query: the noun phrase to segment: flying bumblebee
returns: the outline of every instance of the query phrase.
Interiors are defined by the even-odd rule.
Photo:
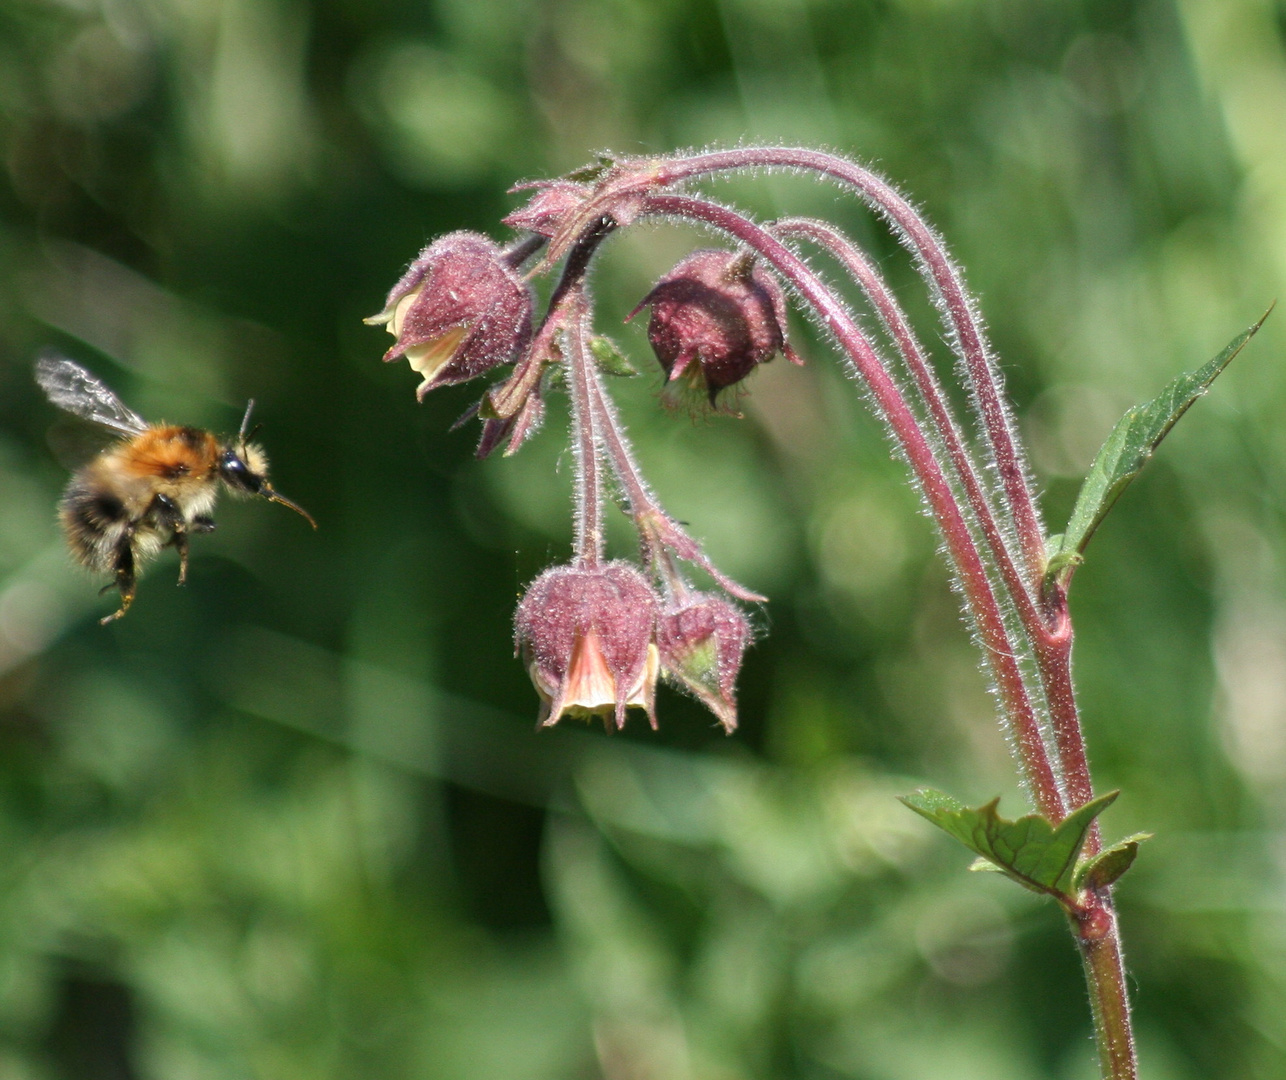
[[[103,588],[119,590],[120,609],[100,621],[105,624],[124,616],[135,598],[137,577],[143,565],[165,547],[176,548],[180,561],[178,585],[186,582],[190,535],[214,530],[212,514],[222,483],[236,496],[258,495],[296,511],[317,528],[314,520],[303,508],[276,492],[267,479],[267,459],[262,448],[251,442],[248,427],[254,402],[249,401],[238,435],[223,441],[202,429],[166,424],[148,424],[93,375],[66,357],[47,355],[37,360],[34,377],[53,405],[120,436],[73,474],[59,504],[59,519],[74,557],[93,573],[112,573],[115,580]]]

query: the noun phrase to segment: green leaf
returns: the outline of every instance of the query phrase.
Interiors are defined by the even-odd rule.
[[[1148,833],[1139,833],[1126,838],[1090,858],[1083,860],[1076,868],[1073,884],[1076,890],[1105,888],[1112,884],[1128,870],[1137,856],[1139,844],[1152,836]]]
[[[900,799],[904,804],[951,835],[1019,883],[1030,889],[1051,895],[1068,904],[1073,902],[1076,864],[1092,822],[1120,793],[1110,792],[1077,809],[1056,826],[1040,814],[1027,815],[1014,821],[1004,819],[997,814],[998,798],[977,809],[970,809],[946,794],[932,789],[922,789]]]
[[[1143,467],[1161,441],[1197,398],[1201,396],[1262,325],[1271,309],[1258,322],[1236,337],[1217,356],[1200,368],[1176,378],[1153,400],[1130,409],[1115,426],[1097,455],[1082,486],[1058,552],[1051,557],[1046,576],[1051,579],[1075,566],[1094,533],[1123,491]]]
[[[1078,566],[1085,560],[1078,551],[1063,551],[1059,550],[1047,559],[1046,576],[1047,580],[1056,579],[1064,570]]]
[[[590,352],[600,371],[608,375],[628,377],[639,375],[637,369],[631,364],[612,339],[601,335],[590,337],[588,344]]]
[[[615,161],[612,157],[599,154],[595,162],[562,175],[559,179],[582,183],[590,183],[598,180],[615,165]]]

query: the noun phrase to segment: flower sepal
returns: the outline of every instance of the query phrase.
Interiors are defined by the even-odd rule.
[[[657,642],[664,674],[695,697],[716,716],[727,733],[731,734],[737,726],[735,685],[745,651],[753,636],[749,621],[737,606],[715,595],[698,593],[683,601],[665,607],[658,620]]]

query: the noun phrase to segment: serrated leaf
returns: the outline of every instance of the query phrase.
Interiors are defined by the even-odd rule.
[[[1046,893],[1070,904],[1074,892],[1073,879],[1077,861],[1093,820],[1116,799],[1119,792],[1110,792],[1077,809],[1056,826],[1042,815],[1030,814],[1011,822],[997,813],[998,798],[977,809],[970,809],[944,793],[933,789],[922,789],[900,799],[904,804],[954,837],[971,850],[994,864],[1015,881],[1034,891]]]
[[[1153,835],[1148,833],[1139,833],[1126,838],[1090,858],[1084,860],[1077,866],[1074,878],[1075,890],[1106,888],[1120,878],[1130,867],[1137,856],[1139,844]]]
[[[590,351],[600,371],[608,375],[625,377],[638,376],[638,370],[631,364],[612,339],[601,335],[590,337],[588,344]]]
[[[1235,338],[1213,359],[1201,367],[1174,380],[1153,400],[1130,409],[1115,426],[1097,455],[1083,483],[1058,552],[1051,558],[1047,574],[1052,577],[1074,566],[1094,533],[1123,491],[1144,466],[1162,440],[1197,398],[1202,395],[1263,324],[1267,311],[1262,319]]]

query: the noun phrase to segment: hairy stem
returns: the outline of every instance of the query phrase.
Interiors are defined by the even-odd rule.
[[[826,223],[808,219],[789,219],[776,221],[770,229],[776,235],[805,237],[825,248],[849,270],[867,298],[897,348],[946,450],[1008,593],[1013,597],[1026,634],[1033,637],[1044,631],[1044,620],[1020,575],[981,480],[966,447],[958,425],[924,351],[898,303],[865,254],[842,233]]]
[[[959,350],[1020,545],[1028,587],[1038,591],[1045,567],[1044,534],[1028,478],[1026,463],[1012,429],[1012,421],[1005,406],[999,369],[989,350],[959,272],[934,233],[910,204],[881,177],[846,159],[818,151],[786,147],[767,147],[715,152],[674,159],[649,171],[650,186],[676,183],[689,178],[721,172],[769,168],[801,169],[828,176],[848,187],[890,221],[906,245],[913,251],[937,294]]]
[[[907,458],[939,524],[999,692],[1003,712],[1016,737],[1020,763],[1039,810],[1056,823],[1066,815],[1069,802],[1087,802],[1091,788],[1070,677],[1071,629],[1064,603],[1049,603],[1046,619],[1027,617],[1039,675],[1039,687],[1028,687],[1028,676],[1011,650],[1009,632],[983,561],[954,493],[905,399],[842,305],[792,252],[744,217],[708,201],[682,196],[651,196],[646,202],[647,211],[702,221],[728,232],[764,257],[819,314],[873,394],[876,403]],[[1135,1080],[1137,1073],[1119,934],[1110,894],[1091,895],[1077,918],[1077,940],[1083,956],[1104,1080]],[[1058,769],[1053,768],[1031,701],[1036,690],[1058,711],[1054,721]],[[1017,604],[1027,589],[1003,572],[1005,591]],[[1101,847],[1096,829],[1086,845],[1092,853]],[[1041,538],[1040,568],[1045,563]]]
[[[1038,809],[1055,821],[1066,815],[1066,803],[1045,743],[1041,723],[986,566],[953,489],[920,425],[898,387],[844,305],[798,257],[771,234],[735,211],[697,197],[655,194],[644,201],[645,212],[706,223],[730,234],[760,255],[800,293],[837,340],[846,358],[871,392],[877,412],[884,418],[916,477],[942,533],[995,684],[1005,718],[1017,744],[1019,763]]]
[[[1069,812],[1092,800],[1093,792],[1070,673],[1071,625],[1066,609],[1066,594],[1060,587],[1041,611],[1021,578],[945,396],[919,342],[898,303],[864,253],[845,236],[827,223],[804,219],[787,219],[773,223],[773,234],[804,237],[824,247],[846,267],[862,289],[899,352],[943,442],[1008,594],[1013,599],[1023,631],[1035,654],[1046,705],[1049,710]],[[1094,854],[1102,847],[1097,820],[1087,841],[1087,854]]]
[[[1116,915],[1109,896],[1104,895],[1093,909],[1089,919],[1073,920],[1072,928],[1080,949],[1088,987],[1101,1073],[1104,1080],[1137,1080],[1137,1062],[1131,1025],[1127,983]]]
[[[573,448],[576,465],[575,501],[575,552],[579,564],[592,568],[599,566],[604,556],[605,542],[603,523],[602,486],[599,457],[601,441],[599,430],[599,414],[594,404],[590,383],[594,373],[586,342],[585,325],[588,310],[583,291],[577,289],[566,303],[567,317],[564,326],[565,363],[572,409]]]
[[[1050,712],[1062,777],[1070,809],[1084,805],[1093,799],[1093,787],[1072,679],[1071,664],[1073,634],[1065,586],[1055,583],[1046,598],[1047,616],[1042,630],[1034,636],[1037,666]],[[1085,844],[1086,854],[1093,855],[1101,849],[1101,832],[1097,820],[1092,825]]]
[[[700,546],[660,505],[646,483],[634,460],[631,448],[597,372],[591,367],[588,371],[589,390],[597,413],[598,431],[602,449],[624,494],[644,548],[645,560],[656,568],[660,576],[676,594],[681,594],[686,587],[681,574],[673,564],[672,553],[704,570],[729,594],[747,602],[763,602],[766,598],[746,588],[724,574],[705,555]]]

